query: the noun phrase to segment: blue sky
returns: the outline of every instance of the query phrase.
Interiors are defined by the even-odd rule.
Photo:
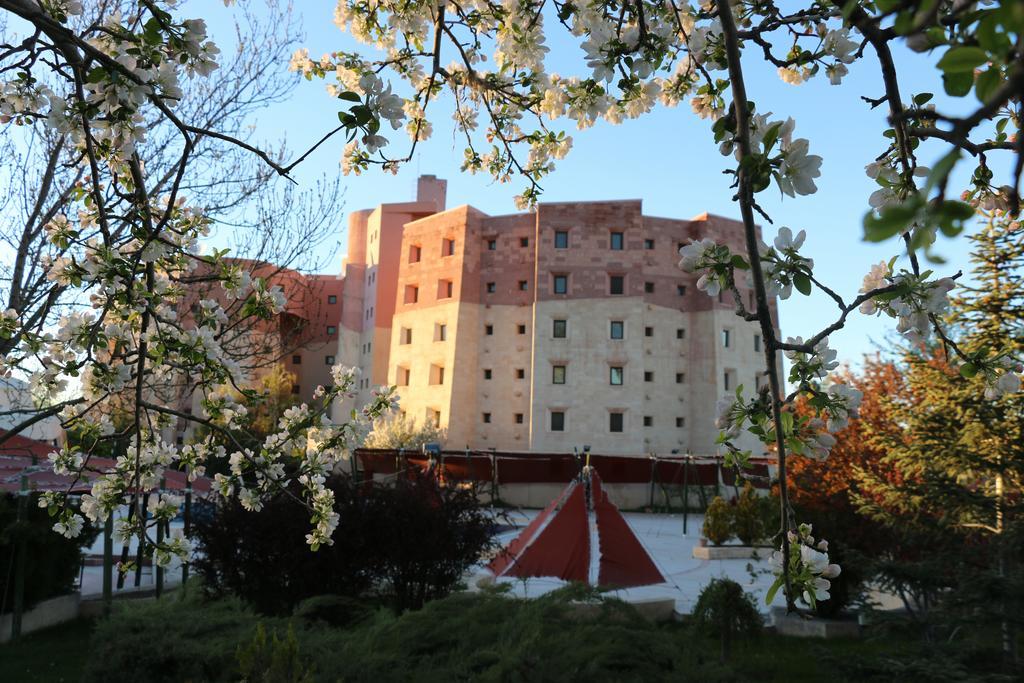
[[[796,199],[784,198],[772,187],[758,197],[777,227],[764,226],[765,239],[771,239],[779,225],[808,231],[804,253],[814,259],[818,277],[848,299],[853,297],[870,265],[893,256],[899,246],[894,242],[878,245],[861,241],[861,223],[874,182],[864,175],[864,167],[884,150],[885,106],[873,111],[859,97],[882,95],[877,61],[869,49],[841,86],[830,86],[823,76],[801,86],[789,86],[751,53],[745,63],[748,94],[759,111],[796,119],[796,136],[810,138],[812,152],[825,158],[816,195]],[[569,121],[566,129],[574,138],[573,150],[544,183],[546,201],[642,198],[647,215],[687,218],[705,211],[739,218],[724,170],[734,161],[721,155],[711,138],[709,122],[698,119],[685,104],[673,109],[660,107],[647,116],[615,126],[602,123],[586,131],[576,131]],[[516,180],[503,186],[482,175],[473,176],[459,171],[464,145],[454,134],[448,101],[433,102],[434,137],[419,146],[416,158],[396,176],[375,170],[345,179],[345,211],[412,198],[418,174],[433,174],[448,179],[448,205],[469,203],[490,214],[514,213],[513,197],[524,185]],[[268,141],[286,137],[292,150],[303,150],[337,123],[338,102],[325,94],[323,82],[301,80],[292,98],[259,117],[257,139]],[[939,54],[895,53],[905,99],[917,92],[934,92],[939,109],[956,112],[976,105],[975,99],[956,101],[945,97],[933,66]],[[329,51],[364,49],[331,23],[333,2],[301,3],[305,43],[313,59]],[[780,306],[783,336],[810,336],[834,320],[835,307],[825,296],[795,294]],[[830,340],[843,360],[855,363],[886,337],[892,327],[889,320],[856,316]],[[339,137],[312,154],[295,175],[300,183],[311,184],[318,176],[338,174],[344,140]],[[567,75],[579,74],[578,48],[562,37],[549,43],[548,70]],[[968,267],[969,244],[962,238],[941,241],[936,251],[949,260],[936,271],[947,275]],[[204,12],[212,37],[225,47],[230,11],[204,2]],[[944,154],[940,147],[921,146],[919,161],[928,166]],[[950,185],[960,191],[974,166],[962,163]],[[333,263],[340,264],[346,237],[340,233],[338,241],[323,248],[335,249]],[[403,152],[408,138],[396,135],[391,146]],[[997,158],[992,165],[998,174],[1008,167],[1008,161]]]

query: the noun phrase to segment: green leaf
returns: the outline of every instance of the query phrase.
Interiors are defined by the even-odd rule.
[[[972,363],[966,363],[960,367],[959,371],[961,376],[967,379],[973,378],[977,374],[978,370],[977,366]]]
[[[801,273],[798,273],[793,275],[793,283],[794,285],[800,293],[806,296],[810,295],[812,288],[812,284],[809,277]]]
[[[913,99],[914,104],[919,107],[922,106],[928,102],[933,98],[933,94],[925,92],[915,95]]]
[[[865,239],[874,242],[879,242],[905,231],[909,225],[917,216],[920,206],[920,199],[909,201],[900,205],[885,207],[876,215],[871,211],[864,217]]]
[[[775,581],[769,589],[765,598],[765,604],[770,605],[773,601],[775,596],[778,591],[784,584],[784,576],[780,575]]]
[[[975,81],[975,92],[977,99],[983,103],[989,101],[1004,81],[1002,74],[999,69],[993,67],[984,71],[978,75]]]
[[[357,93],[350,91],[343,91],[337,95],[338,98],[343,100],[355,102],[361,102],[361,97]]]
[[[949,95],[956,97],[962,97],[967,95],[973,86],[974,80],[972,71],[962,73],[946,73],[942,75],[945,92]]]
[[[977,67],[987,62],[989,58],[987,52],[981,48],[969,46],[957,46],[948,50],[939,61],[936,66],[946,74],[963,73],[971,73]]]
[[[733,267],[738,269],[745,270],[749,269],[749,265],[745,259],[741,255],[737,254],[732,255],[731,263]]]

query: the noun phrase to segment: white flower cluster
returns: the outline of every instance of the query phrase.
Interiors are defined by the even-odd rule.
[[[879,296],[870,298],[861,304],[860,311],[867,315],[884,313],[898,320],[897,330],[909,340],[916,343],[925,341],[930,337],[932,329],[931,316],[940,316],[946,313],[949,307],[948,294],[956,285],[952,278],[943,278],[931,281],[927,280],[930,270],[918,276],[908,271],[893,273],[890,263],[882,262],[873,266],[864,279],[860,292],[864,294],[895,285],[894,296]]]
[[[726,245],[719,245],[709,238],[704,238],[700,240],[693,240],[679,249],[680,259],[679,268],[688,273],[702,272],[697,282],[698,290],[703,291],[709,296],[715,296],[731,283],[732,271],[732,253]]]
[[[794,592],[799,595],[804,603],[813,609],[818,601],[830,599],[831,579],[838,577],[842,570],[838,564],[830,563],[828,552],[828,542],[823,539],[816,540],[811,534],[812,528],[810,524],[801,524],[796,531],[789,530],[786,541],[789,545],[789,576]],[[781,549],[773,552],[769,562],[777,579],[769,591],[766,602],[770,604],[776,593],[783,584],[784,553]]]

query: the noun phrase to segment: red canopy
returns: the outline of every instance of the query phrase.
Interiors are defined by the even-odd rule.
[[[592,467],[586,467],[581,481],[574,481],[513,540],[487,567],[495,576],[536,577],[552,577],[611,587],[628,587],[663,583],[665,579],[614,504],[610,502],[602,487],[600,478]],[[597,576],[592,576],[591,547],[592,530],[596,528],[597,542]]]

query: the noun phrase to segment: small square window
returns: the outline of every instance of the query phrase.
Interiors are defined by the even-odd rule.
[[[414,285],[407,285],[405,290],[404,304],[414,304],[418,302],[418,287]]]
[[[488,324],[486,325],[485,326],[485,335],[490,336],[494,335],[493,334],[493,326],[492,324]]]
[[[421,259],[421,247],[418,245],[410,245],[409,256],[409,263],[418,263]]]
[[[551,431],[556,431],[560,432],[565,430],[565,413],[562,411],[551,411]]]
[[[438,299],[452,298],[453,294],[453,282],[450,280],[445,280],[443,279],[438,281],[437,295]]]
[[[609,414],[609,431],[615,433],[623,433],[624,417],[623,413],[615,412]]]
[[[653,417],[651,416],[644,416],[643,419],[643,425],[646,427],[652,427],[653,425]]]
[[[435,328],[435,341],[441,342],[446,341],[447,337],[447,324],[437,324]]]
[[[645,328],[645,337],[653,337],[653,331],[654,333],[653,327],[648,326],[646,327]]]
[[[730,391],[732,388],[732,375],[731,371],[726,370],[723,374],[723,383],[725,391]]]
[[[518,424],[523,424],[524,422],[524,414],[522,413],[516,413],[514,416],[515,423]]]
[[[685,339],[685,329],[683,328],[677,328],[676,333],[676,338],[680,340]]]
[[[680,296],[685,296],[687,291],[685,285],[677,285],[677,294]]]
[[[645,282],[644,287],[645,293],[654,293],[655,289],[655,283],[651,282]]]
[[[621,232],[610,232],[610,250],[623,250],[624,246],[624,234]]]
[[[325,364],[329,366],[333,366],[335,363],[335,356],[333,355],[326,355],[325,358]]]
[[[296,395],[300,394],[300,385],[296,384],[293,384],[291,390],[292,395]]]
[[[401,328],[400,333],[400,345],[407,345],[412,343],[412,328]]]
[[[729,348],[731,344],[731,331],[727,329],[723,329],[721,334],[722,344],[723,348]]]
[[[654,244],[654,240],[652,239],[645,239],[644,242],[644,248],[647,250],[653,250],[655,245]]]
[[[334,335],[336,332],[336,327],[334,326],[327,326],[326,331],[327,335]]]
[[[336,304],[337,302],[337,296],[335,295],[328,295],[328,304]]]
[[[455,254],[455,239],[444,239],[442,249],[442,256],[450,256]]]
[[[567,334],[567,321],[563,319],[555,319],[553,322],[553,338],[566,338]]]
[[[675,421],[676,427],[679,428],[684,428],[685,426],[685,418],[683,417],[677,417]]]
[[[647,382],[653,382],[654,380],[654,375],[653,371],[645,371],[644,374],[644,381]]]
[[[566,294],[567,292],[568,275],[555,275],[553,283],[554,294]]]
[[[525,370],[521,368],[517,368],[519,369],[516,369],[516,379],[525,379]]]
[[[301,364],[302,359],[300,355],[293,355],[292,358],[292,363],[296,365]]]
[[[552,384],[566,384],[566,366],[562,365],[555,365],[553,367]]]
[[[623,384],[624,374],[624,368],[620,366],[610,366],[610,385],[619,386]]]
[[[397,385],[402,386],[408,386],[410,378],[410,370],[411,369],[399,366],[396,370],[396,381]]]
[[[490,282],[486,283],[486,292],[489,293],[495,293],[496,291],[496,283],[494,282]]]
[[[524,324],[518,324],[517,327],[517,334],[522,335],[526,334],[526,325]]]
[[[624,339],[624,321],[611,321],[610,326],[610,338],[616,340],[620,340]]]
[[[487,249],[492,251],[496,250],[497,246],[497,240],[495,239],[491,239],[487,240]]]
[[[529,238],[527,237],[523,237],[521,238],[520,239],[520,246],[525,248],[529,246]]]
[[[554,246],[557,249],[568,249],[568,231],[555,231]]]
[[[758,352],[761,351],[761,339],[760,335],[756,334],[754,336],[754,350]]]
[[[609,292],[613,295],[622,295],[624,292],[624,276],[618,275],[614,275],[609,277]]]
[[[482,414],[482,419],[483,423],[487,424],[491,423],[491,413],[487,412],[486,412]]]
[[[518,287],[520,291],[527,291],[528,289],[528,281],[524,280],[520,280],[518,283]]]
[[[676,384],[680,384],[684,383],[685,379],[685,373],[676,373],[675,378]]]
[[[484,380],[491,380],[492,378],[492,370],[490,369],[485,369],[484,368],[483,373]]]

